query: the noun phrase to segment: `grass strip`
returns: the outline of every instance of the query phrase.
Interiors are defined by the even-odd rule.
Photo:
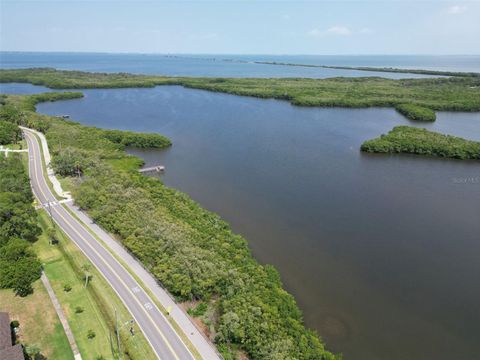
[[[85,272],[82,268],[89,261],[78,247],[67,237],[59,227],[54,226],[58,241],[58,245],[49,245],[47,238],[41,243],[44,249],[39,249],[39,254],[43,254],[46,260],[45,270],[65,311],[84,359],[94,359],[101,355],[106,358],[117,359],[121,358],[140,359],[157,359],[150,346],[138,327],[134,323],[135,336],[131,336],[129,332],[129,325],[125,326],[131,318],[130,314],[113,290],[96,268],[90,266],[88,272],[92,278],[85,288]],[[116,344],[115,325],[115,309],[117,314],[119,324],[123,325],[120,330],[121,342],[121,352],[119,352]],[[41,209],[40,214],[42,226],[45,229],[53,226],[47,213]],[[87,338],[88,330],[92,330],[97,334],[92,341]],[[66,285],[71,286],[72,290],[65,292],[62,288]],[[85,310],[81,314],[76,313],[77,306]]]
[[[160,302],[149,288],[143,282],[122,259],[86,224],[66,205],[62,204],[62,205],[76,220],[85,225],[85,227],[90,234],[106,249],[107,249],[114,258],[122,265],[147,293],[163,314],[172,326],[193,355],[196,359],[200,360],[203,359],[184,332],[181,328],[172,317],[170,317],[166,309]],[[136,257],[127,250],[129,249],[124,249],[128,252],[135,258]],[[114,240],[116,238],[110,234],[110,235]]]

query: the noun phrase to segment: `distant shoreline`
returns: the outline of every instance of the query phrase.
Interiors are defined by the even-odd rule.
[[[457,58],[480,57],[480,55],[430,55],[426,54],[416,55],[409,54],[387,55],[376,54],[368,55],[310,55],[306,54],[286,55],[264,54],[199,54],[177,53],[146,53],[124,52],[75,52],[55,51],[47,52],[25,51],[0,51],[0,68],[9,69],[8,57],[17,54],[45,56],[51,55],[66,56],[70,55],[75,56],[112,56],[117,57],[128,56],[157,57],[171,59],[187,59],[215,63],[229,63],[283,66],[307,68],[330,69],[343,70],[347,71],[351,70],[371,72],[424,75],[435,76],[466,77],[480,77],[480,70],[476,67],[455,67],[451,69],[440,65],[438,69],[432,68],[428,65],[410,61],[416,58]],[[408,67],[389,60],[387,59],[403,59],[407,59]],[[361,65],[367,58],[378,58],[386,61],[376,61]],[[341,59],[348,59],[348,65],[341,65],[346,62]],[[355,58],[359,61],[350,61]]]
[[[351,70],[364,71],[379,72],[398,73],[413,74],[432,75],[445,76],[468,77],[480,77],[480,73],[476,72],[463,72],[441,71],[435,70],[413,69],[405,69],[390,67],[362,67],[340,66],[323,65],[307,64],[285,63],[281,62],[259,61],[254,61],[254,63],[267,65],[286,66],[308,67],[319,68],[332,69]]]

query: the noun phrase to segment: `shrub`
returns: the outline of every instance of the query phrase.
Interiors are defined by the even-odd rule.
[[[204,315],[208,307],[207,303],[203,302],[204,303],[200,303],[197,307],[193,309],[193,308],[188,309],[188,314],[194,317],[198,317]]]
[[[80,306],[77,306],[75,309],[75,313],[79,314],[84,312],[84,308]]]
[[[20,324],[18,320],[14,320],[12,321],[11,322],[11,327],[14,328],[19,328]]]
[[[428,121],[432,122],[436,120],[436,115],[434,111],[428,108],[412,104],[400,104],[395,107],[397,111],[406,117],[411,120],[418,121]]]
[[[52,166],[56,174],[63,176],[77,176],[82,175],[84,171],[87,167],[92,165],[92,158],[84,151],[70,147],[66,147],[60,151],[55,153],[52,160]]]
[[[41,350],[38,346],[34,345],[26,345],[25,347],[25,351],[28,357],[31,358],[35,359],[38,357],[39,357]]]
[[[96,333],[92,330],[90,330],[92,329],[88,330],[87,334],[87,338],[90,340],[94,339],[96,337]]]
[[[63,287],[63,289],[65,292],[69,292],[73,289],[72,288],[69,284],[65,284]]]
[[[171,141],[164,136],[158,134],[140,133],[128,131],[112,130],[99,130],[101,135],[107,139],[115,143],[120,144],[124,146],[142,148],[163,148],[167,147],[171,145]]]
[[[433,132],[420,128],[405,126],[399,126],[394,128],[387,135],[383,135],[378,138],[364,142],[361,146],[361,150],[366,152],[389,153],[406,153],[460,159],[480,159],[480,142],[470,141],[457,137]]]

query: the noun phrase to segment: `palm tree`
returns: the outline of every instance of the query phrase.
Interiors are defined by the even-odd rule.
[[[87,262],[82,265],[82,269],[85,273],[85,287],[89,286],[88,285],[88,282],[91,275],[90,274],[91,264],[88,262]]]

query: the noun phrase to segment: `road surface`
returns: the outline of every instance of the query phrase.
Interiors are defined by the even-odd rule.
[[[38,140],[32,132],[24,130],[25,137],[29,150],[29,173],[34,194],[40,203],[49,210],[54,221],[82,251],[105,278],[115,291],[132,315],[159,359],[189,360],[194,358],[183,342],[150,297],[130,274],[97,239],[58,202],[48,186],[43,172],[42,157]]]

